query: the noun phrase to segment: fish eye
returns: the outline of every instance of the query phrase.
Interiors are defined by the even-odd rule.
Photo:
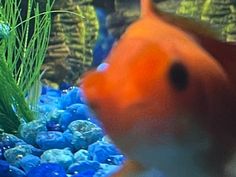
[[[182,91],[186,89],[188,85],[189,80],[188,79],[188,72],[186,67],[180,62],[176,62],[172,64],[169,71],[169,80],[172,87],[179,91]]]

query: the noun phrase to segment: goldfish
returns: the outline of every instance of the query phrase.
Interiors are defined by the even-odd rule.
[[[125,154],[128,159],[121,169],[114,173],[111,177],[157,177],[161,171],[166,177],[236,177],[236,45],[232,43],[225,43],[216,39],[212,36],[204,34],[205,29],[200,31],[200,26],[190,27],[184,25],[180,21],[172,19],[158,12],[151,0],[141,0],[141,15],[139,19],[130,25],[120,39],[113,47],[107,59],[108,67],[103,70],[91,71],[86,73],[82,81],[82,86],[86,99],[103,124],[105,130],[120,150]]]

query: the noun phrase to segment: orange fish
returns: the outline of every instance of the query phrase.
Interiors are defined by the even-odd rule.
[[[185,26],[178,19],[174,20],[156,11],[151,0],[141,0],[141,6],[142,14],[139,20],[130,25],[122,37],[113,48],[107,60],[109,67],[103,71],[93,71],[85,75],[82,84],[88,102],[101,120],[107,132],[115,143],[129,159],[120,171],[114,174],[113,177],[157,177],[159,171],[163,172],[166,177],[236,177],[236,45],[221,42],[205,35],[203,31]],[[195,33],[196,38],[192,35],[188,32]]]

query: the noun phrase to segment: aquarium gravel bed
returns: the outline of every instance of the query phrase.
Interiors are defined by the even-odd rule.
[[[82,90],[77,87],[72,87],[66,90],[57,90],[47,86],[43,87],[38,108],[38,119],[28,123],[22,124],[19,131],[19,136],[3,133],[0,138],[0,177],[102,177],[107,176],[122,165],[125,159],[118,149],[114,146],[109,138],[105,135],[101,125],[89,108],[86,104],[84,99]]]

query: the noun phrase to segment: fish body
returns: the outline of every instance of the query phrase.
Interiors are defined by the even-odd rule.
[[[198,40],[178,26],[169,23],[154,12],[151,0],[141,0],[142,12],[141,18],[132,24],[113,48],[107,60],[109,67],[103,71],[93,71],[85,75],[82,85],[88,102],[101,120],[108,134],[129,159],[122,169],[113,176],[116,177],[147,177],[157,176],[159,170],[169,177],[235,177],[236,173],[232,170],[236,162],[233,158],[235,152],[236,134],[236,75],[232,66],[236,60],[235,54],[229,55],[232,49],[236,49],[234,45],[229,47],[213,40]],[[225,46],[229,51],[226,55],[222,55]],[[217,44],[213,47],[209,47],[208,44]],[[216,46],[224,46],[217,50]]]

